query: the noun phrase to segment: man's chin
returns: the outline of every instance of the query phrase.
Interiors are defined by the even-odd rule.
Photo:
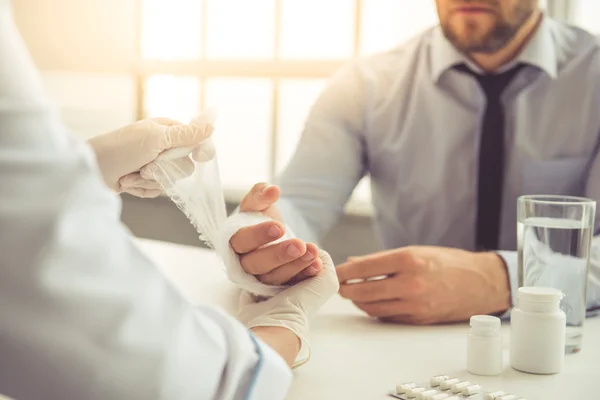
[[[447,39],[459,50],[465,53],[474,53],[487,52],[489,47],[489,34],[486,32],[474,32],[472,29],[467,31],[463,31],[457,32],[453,31],[446,34]]]

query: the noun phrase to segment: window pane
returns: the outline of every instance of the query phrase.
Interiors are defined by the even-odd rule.
[[[575,23],[585,29],[595,34],[600,34],[600,1],[596,0],[580,0],[579,4],[576,10]]]
[[[353,55],[355,18],[355,0],[281,0],[282,8],[280,51],[281,57],[291,59],[299,58],[318,59],[342,59]]]
[[[142,56],[147,59],[169,60],[198,58],[201,53],[201,0],[143,0],[142,23]]]
[[[281,172],[293,155],[304,126],[307,115],[312,105],[324,87],[326,80],[300,79],[295,80],[284,80],[280,82],[279,91],[279,99],[277,125],[277,172]]]
[[[123,75],[80,73],[55,71],[42,71],[41,75],[49,98],[59,107],[63,124],[73,134],[83,139],[87,139],[98,134],[110,131],[130,123],[135,119],[135,82],[131,76]]]
[[[187,123],[193,118],[197,116],[200,110],[200,83],[198,78],[167,75],[156,75],[147,79],[145,87],[145,115],[148,117],[165,117],[170,118]]]
[[[217,78],[206,81],[206,104],[217,107],[219,116],[216,125],[214,139],[218,154],[220,171],[224,187],[228,189],[241,189],[246,190],[256,183],[270,180],[271,150],[272,95],[273,83],[269,79]]]
[[[274,47],[275,0],[208,0],[207,21],[208,29],[207,56],[211,58],[272,58]]]
[[[402,43],[421,31],[438,23],[437,11],[433,0],[424,1],[406,0],[364,0],[362,11],[361,53],[368,54],[389,49],[398,44]]]

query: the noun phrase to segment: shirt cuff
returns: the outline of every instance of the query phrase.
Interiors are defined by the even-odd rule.
[[[516,294],[518,289],[518,255],[516,251],[498,251],[497,253],[503,260],[506,266],[507,271],[509,279],[510,288],[511,294],[511,305],[509,309],[499,317],[502,319],[510,319],[510,312],[512,308],[517,302]]]
[[[251,339],[254,342],[259,360],[255,368],[254,374],[250,383],[248,391],[244,399],[249,400],[274,399],[285,399],[291,385],[293,376],[290,369],[282,358],[269,346],[261,342],[255,335],[250,332]]]

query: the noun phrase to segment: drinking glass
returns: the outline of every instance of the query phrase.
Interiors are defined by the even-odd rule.
[[[594,232],[596,202],[590,199],[579,197],[551,195],[528,195],[519,197],[517,211],[518,218],[517,231],[519,267],[518,271],[519,287],[525,286],[550,287],[561,290],[565,294],[560,306],[567,316],[566,339],[566,353],[575,353],[582,348],[583,327],[586,313],[586,295],[591,243]]]

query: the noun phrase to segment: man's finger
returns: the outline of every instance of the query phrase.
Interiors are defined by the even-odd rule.
[[[355,306],[370,316],[381,318],[413,315],[415,312],[415,307],[413,302],[404,300],[387,300],[378,302],[370,303],[354,302]]]
[[[419,325],[431,325],[435,323],[440,322],[428,316],[424,315],[417,315],[403,314],[401,315],[386,317],[381,317],[379,318],[382,322],[398,324]],[[446,322],[451,322],[450,320]]]
[[[283,242],[260,248],[244,255],[240,256],[240,262],[244,270],[248,273],[254,275],[261,275],[266,274],[283,265],[302,257],[306,251],[306,245],[299,239],[290,239]]]
[[[245,254],[264,246],[282,237],[285,232],[285,227],[280,222],[274,221],[268,221],[259,224],[242,228],[230,238],[230,245],[235,252],[239,254]]]
[[[249,192],[240,203],[240,211],[247,212],[261,212],[266,210],[278,200],[280,195],[280,190],[277,186],[264,183],[258,183]]]
[[[375,253],[368,256],[353,258],[336,268],[340,283],[355,279],[364,279],[387,275],[392,275],[400,273],[414,273],[425,265],[424,261],[414,256],[409,251],[403,252],[404,251],[392,250],[394,251]]]
[[[340,295],[345,298],[358,302],[374,302],[401,298],[403,294],[401,292],[396,278],[389,278],[385,279],[351,284],[340,284]]]
[[[398,275],[388,278],[349,284],[340,284],[340,294],[344,297],[357,302],[374,302],[386,300],[415,298],[421,295],[425,292],[427,284],[421,277],[412,277],[404,275]]]
[[[307,251],[303,256],[291,262],[281,266],[268,273],[257,277],[263,283],[271,285],[281,285],[286,284],[303,270],[311,270],[311,277],[319,273],[322,267],[322,263],[318,257],[318,250],[315,245],[307,245]]]

